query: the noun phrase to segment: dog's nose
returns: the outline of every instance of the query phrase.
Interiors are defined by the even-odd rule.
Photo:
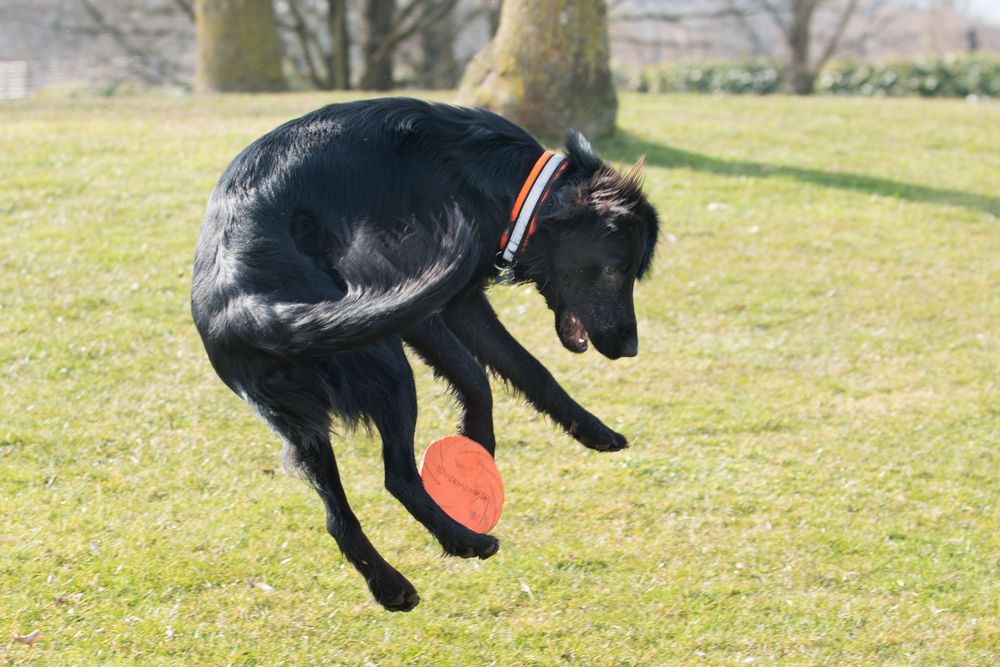
[[[622,348],[621,353],[622,357],[633,357],[637,356],[638,350],[638,338],[631,338],[626,342]]]

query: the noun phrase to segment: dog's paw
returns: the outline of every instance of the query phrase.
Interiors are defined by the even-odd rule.
[[[571,433],[581,444],[598,451],[618,451],[628,447],[628,442],[625,437],[609,428],[594,417],[582,423],[578,423]]]
[[[374,599],[387,610],[394,612],[407,612],[416,607],[420,600],[419,596],[416,590],[408,580],[395,570],[380,573],[379,577],[371,579],[367,582]]]
[[[494,555],[499,549],[499,541],[491,535],[470,532],[470,537],[459,541],[440,541],[446,554],[463,558],[470,558],[477,557],[481,559],[486,559]]]

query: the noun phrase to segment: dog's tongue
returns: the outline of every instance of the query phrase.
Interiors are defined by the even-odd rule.
[[[588,349],[589,336],[581,319],[573,312],[568,309],[561,309],[559,313],[556,325],[557,333],[561,342],[565,348],[573,352],[582,353]]]
[[[586,330],[581,320],[576,314],[571,312],[568,317],[569,331],[569,336],[572,342],[582,350],[586,349],[589,338]]]

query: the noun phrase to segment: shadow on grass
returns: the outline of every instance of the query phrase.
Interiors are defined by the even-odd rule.
[[[683,168],[725,176],[763,178],[776,176],[790,178],[824,187],[895,197],[915,202],[939,204],[977,209],[1000,217],[1000,198],[948,189],[943,189],[911,184],[870,176],[748,161],[725,160],[650,141],[632,133],[619,129],[610,137],[600,143],[600,148],[606,156],[646,154],[647,164],[668,168]]]

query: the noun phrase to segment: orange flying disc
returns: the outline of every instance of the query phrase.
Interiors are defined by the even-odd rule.
[[[479,443],[460,435],[451,435],[431,443],[425,454],[421,470],[421,477],[425,488],[434,501],[452,518],[475,532],[486,533],[497,524],[502,512],[504,493],[502,479],[491,455]]]

